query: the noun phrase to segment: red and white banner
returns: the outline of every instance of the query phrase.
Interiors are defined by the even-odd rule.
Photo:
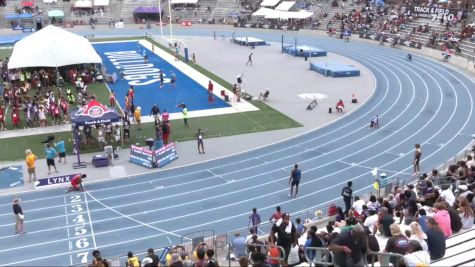
[[[181,22],[181,26],[186,27],[191,27],[192,26],[192,22],[188,20],[183,21]]]

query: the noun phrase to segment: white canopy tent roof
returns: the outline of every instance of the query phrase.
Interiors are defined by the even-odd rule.
[[[293,1],[284,1],[280,3],[276,8],[276,10],[287,11],[291,9],[295,4],[297,2]]]
[[[275,10],[273,10],[269,8],[262,7],[251,15],[256,16],[265,16],[273,12]]]
[[[109,2],[111,1],[107,0],[94,0],[94,6],[109,6]]]
[[[171,4],[197,4],[198,0],[171,0]]]
[[[50,25],[22,39],[15,44],[8,66],[11,69],[34,67],[56,67],[79,64],[92,63],[102,63],[101,59],[87,39],[83,37],[51,25]]]
[[[308,11],[302,10],[296,12],[277,10],[275,10],[267,8],[260,8],[260,9],[251,15],[256,16],[262,16],[266,18],[267,19],[305,19],[310,17],[313,16],[313,13]]]
[[[268,6],[273,7],[277,5],[280,1],[281,0],[263,0],[261,4],[259,5],[264,6]]]
[[[92,2],[93,1],[87,0],[79,0],[74,3],[74,8],[91,8],[93,7]]]

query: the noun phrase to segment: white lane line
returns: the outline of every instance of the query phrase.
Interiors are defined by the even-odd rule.
[[[373,167],[362,165],[359,163],[352,162],[352,163],[344,161],[339,160],[336,162],[338,162],[355,167],[358,167],[370,170],[372,170],[376,167],[378,167],[378,170],[381,172],[397,173],[401,171],[392,170],[381,168],[378,166]],[[411,173],[406,173],[404,172],[400,174],[411,175],[413,174]]]
[[[65,215],[66,226],[67,234],[67,238],[70,239],[70,235],[69,224],[68,217],[66,197],[64,197],[64,203]],[[69,247],[69,252],[71,252],[72,248],[72,242],[70,241],[68,241]],[[73,255],[69,254],[70,264],[71,267],[73,264],[72,260],[72,256]]]
[[[144,223],[129,216],[112,208],[98,200],[88,192],[84,192],[98,203],[106,208],[111,211],[121,216],[137,223],[142,226],[145,226],[154,230],[156,230],[160,232],[172,235],[177,237],[182,238],[182,236],[176,234],[172,232],[171,232],[158,228],[146,223]]]
[[[93,225],[92,221],[89,207],[87,197],[85,190],[83,193],[85,200],[85,202],[88,218],[91,231],[91,235],[93,240],[94,249],[97,249],[97,246],[94,231]]]
[[[220,175],[215,173],[212,171],[210,170],[212,169],[206,169],[209,173],[213,175],[215,177],[211,177],[214,178],[216,177],[226,182],[228,182],[228,180],[224,178]]]

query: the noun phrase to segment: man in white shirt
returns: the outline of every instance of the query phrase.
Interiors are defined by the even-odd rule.
[[[453,206],[455,202],[456,199],[452,191],[448,185],[445,185],[441,188],[443,189],[441,193],[440,194],[440,198],[447,202],[450,206]]]
[[[363,210],[363,205],[365,205],[365,204],[364,200],[361,199],[357,196],[355,196],[353,205],[352,207],[359,213],[357,214],[361,214]]]
[[[367,217],[364,222],[364,226],[368,228],[373,235],[377,229],[378,221],[379,218],[377,213],[376,210],[369,210],[369,215],[371,215]]]

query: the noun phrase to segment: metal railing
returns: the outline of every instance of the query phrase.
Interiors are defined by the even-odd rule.
[[[315,266],[333,266],[334,264],[334,257],[333,252],[331,252],[328,248],[322,247],[307,247],[305,250],[305,257],[310,267]]]
[[[248,243],[250,244],[246,244],[246,250],[248,251],[245,256],[249,258],[251,262],[251,264],[255,264],[252,261],[252,253],[261,253],[266,255],[266,259],[267,263],[271,263],[273,261],[277,261],[280,266],[280,262],[284,261],[286,257],[285,251],[282,246],[278,246],[271,244],[272,245]],[[231,242],[229,243],[228,244],[228,266],[233,266],[236,264],[232,264],[232,260],[230,256],[233,251],[233,247]],[[280,251],[277,257],[273,256],[270,255],[270,251],[272,248],[276,248]],[[237,257],[236,260],[240,260]],[[258,250],[255,252],[253,251]]]
[[[404,259],[403,255],[395,253],[375,252],[370,251],[367,255],[371,257],[371,261],[366,265],[373,267],[375,266],[376,259],[377,260],[379,261],[379,266],[400,266],[404,263]]]

